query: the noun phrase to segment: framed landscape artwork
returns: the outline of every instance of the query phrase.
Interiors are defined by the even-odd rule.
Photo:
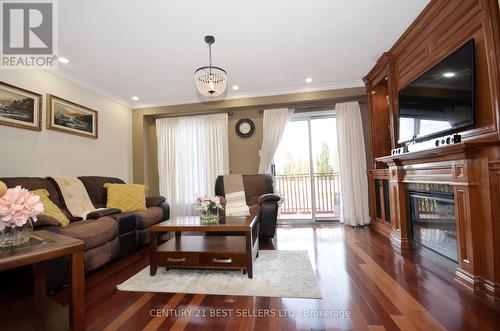
[[[98,112],[88,108],[66,100],[53,95],[47,94],[47,129],[54,130],[86,137],[96,139],[98,138]]]
[[[41,131],[41,127],[42,95],[2,82],[0,82],[0,124],[5,125],[39,131]]]

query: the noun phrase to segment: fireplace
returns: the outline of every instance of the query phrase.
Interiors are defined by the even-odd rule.
[[[457,262],[457,241],[455,211],[455,204],[453,190],[450,185],[434,184],[417,184],[409,187],[409,193],[411,220],[411,235],[414,243],[425,247],[453,261]]]

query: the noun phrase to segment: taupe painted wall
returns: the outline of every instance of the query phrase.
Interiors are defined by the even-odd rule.
[[[228,129],[229,151],[229,162],[230,172],[236,174],[253,174],[257,173],[260,159],[259,152],[262,144],[263,134],[263,114],[259,113],[257,108],[234,112],[234,115],[229,117]],[[235,126],[240,118],[250,118],[255,124],[255,132],[250,138],[242,138],[237,135],[235,131]]]
[[[346,89],[254,98],[236,99],[219,102],[191,104],[138,109],[133,110],[133,156],[134,182],[149,185],[149,195],[158,194],[158,178],[156,132],[155,119],[168,116],[184,116],[188,115],[218,113],[225,111],[232,111],[233,115],[229,117],[228,131],[229,145],[229,165],[231,173],[251,174],[258,172],[259,157],[258,153],[262,143],[262,121],[263,115],[258,112],[259,109],[266,108],[295,107],[309,105],[319,105],[345,101],[365,99],[365,88],[351,88]],[[238,137],[235,132],[236,122],[242,118],[251,118],[257,127],[252,137],[245,139]],[[367,150],[369,154],[369,124],[366,103],[361,108],[363,116],[364,132]]]
[[[110,98],[97,93],[59,76],[47,70],[0,70],[0,81],[38,93],[43,95],[42,118],[42,131],[35,131],[0,125],[0,176],[5,177],[30,176],[36,177],[55,176],[77,176],[94,175],[118,177],[127,182],[132,182],[132,110]],[[46,94],[52,94],[98,111],[98,139],[92,139],[46,129],[46,118],[47,114],[46,99]]]

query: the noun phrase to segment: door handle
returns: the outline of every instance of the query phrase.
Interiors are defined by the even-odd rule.
[[[212,261],[214,263],[228,264],[232,263],[232,259],[231,258],[223,259],[213,258]]]
[[[186,258],[167,258],[167,262],[181,263],[186,262]]]

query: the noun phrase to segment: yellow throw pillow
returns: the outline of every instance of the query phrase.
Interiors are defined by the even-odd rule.
[[[107,183],[103,185],[107,190],[107,208],[117,208],[124,212],[130,212],[141,211],[146,210],[146,186],[138,184],[117,184]]]
[[[41,215],[49,216],[55,219],[59,222],[61,227],[65,227],[69,225],[70,222],[67,217],[56,204],[51,201],[49,197],[49,192],[45,189],[38,189],[30,192],[40,197],[40,201],[43,205],[44,209],[43,213]]]

